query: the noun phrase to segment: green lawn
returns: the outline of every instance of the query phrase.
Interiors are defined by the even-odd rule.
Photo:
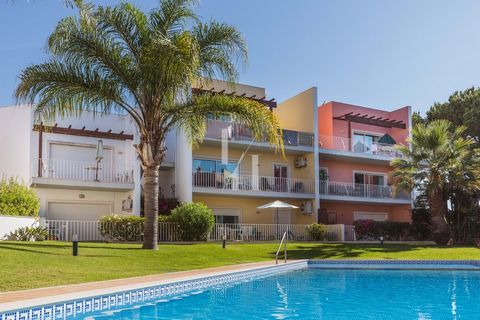
[[[209,267],[259,261],[273,260],[278,244],[273,243],[257,244],[228,244],[226,249],[222,249],[219,243],[173,245],[161,245],[157,252],[141,250],[140,245],[130,244],[81,243],[78,257],[72,257],[70,243],[48,241],[35,243],[17,242],[0,242],[0,291],[6,291],[110,279]],[[312,258],[325,259],[480,259],[480,249],[472,247],[462,247],[444,248],[431,246],[397,245],[386,245],[382,249],[379,245],[355,244],[334,244],[290,243],[288,248],[289,258],[294,259]]]

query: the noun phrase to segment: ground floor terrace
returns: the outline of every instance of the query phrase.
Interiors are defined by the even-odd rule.
[[[211,208],[217,223],[244,224],[310,224],[316,222],[316,217],[314,213],[314,199],[284,199],[255,197],[257,198],[249,197],[220,196],[197,194],[193,194],[193,201],[203,203]],[[274,201],[279,200],[298,207],[298,209],[264,209],[258,209],[258,207]]]
[[[320,223],[331,224],[341,224],[352,225],[357,220],[393,221],[404,222],[411,222],[411,204],[389,204],[367,203],[352,203],[337,201],[332,201],[320,200],[320,210],[319,208],[318,220]]]

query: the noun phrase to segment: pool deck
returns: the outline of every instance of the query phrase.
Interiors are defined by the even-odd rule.
[[[88,296],[94,296],[108,294],[114,292],[159,285],[180,281],[190,280],[200,278],[228,273],[246,271],[264,267],[274,266],[276,261],[266,261],[262,262],[250,263],[226,266],[169,273],[110,280],[69,285],[50,287],[0,293],[0,312],[22,308],[64,301],[73,300]],[[292,260],[287,263],[295,263],[302,260]]]

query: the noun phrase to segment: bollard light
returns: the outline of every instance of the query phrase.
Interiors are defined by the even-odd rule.
[[[226,247],[226,237],[225,236],[221,237],[223,238],[222,244],[222,248],[225,249]]]
[[[382,236],[380,236],[380,243],[383,248],[384,245],[384,237]]]
[[[76,234],[75,233],[72,237],[72,244],[73,252],[73,256],[78,256],[78,235]]]

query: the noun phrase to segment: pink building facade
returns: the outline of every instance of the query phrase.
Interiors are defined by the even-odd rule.
[[[394,148],[394,144],[406,144],[410,134],[411,122],[411,108],[407,106],[393,111],[385,111],[337,102],[328,102],[318,107],[319,179],[320,207],[318,215],[318,222],[333,224],[337,223],[346,224],[352,224],[355,220],[370,219],[381,221],[402,221],[409,222],[411,218],[411,195],[406,193],[394,194],[390,183],[389,174],[391,170],[390,161],[396,157],[403,156]]]

